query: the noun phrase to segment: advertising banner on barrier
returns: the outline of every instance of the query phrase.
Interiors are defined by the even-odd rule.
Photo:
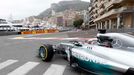
[[[52,33],[59,32],[59,30],[55,29],[50,29],[46,30],[39,30],[27,31],[22,31],[21,34],[39,34]]]

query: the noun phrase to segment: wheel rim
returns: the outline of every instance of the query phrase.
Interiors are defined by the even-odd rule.
[[[40,47],[39,53],[41,58],[44,60],[46,55],[45,56],[46,53],[44,52],[46,52],[44,47]]]

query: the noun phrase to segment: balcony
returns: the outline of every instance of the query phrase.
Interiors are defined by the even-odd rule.
[[[100,10],[99,8],[98,14],[101,14],[104,10],[102,7]]]
[[[100,4],[98,1],[97,6],[100,7],[104,4],[104,1],[100,1]]]
[[[134,0],[124,0],[124,2],[134,2]]]
[[[131,7],[125,7],[126,9],[125,8],[124,12],[134,12],[134,6],[129,6]]]
[[[121,13],[129,8],[125,7],[120,7],[122,8],[114,9],[108,12],[94,20],[95,22],[107,17],[112,16],[110,15]]]
[[[97,14],[94,14],[93,17],[97,17]]]
[[[94,2],[93,7],[97,7],[95,6],[99,3],[98,2]]]
[[[97,8],[93,9],[93,12],[97,11],[96,10],[96,9]]]
[[[107,8],[111,6],[111,5],[118,4],[124,1],[125,0],[113,0],[111,1],[106,3],[105,6]]]

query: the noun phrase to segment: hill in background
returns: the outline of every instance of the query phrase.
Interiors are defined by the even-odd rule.
[[[70,1],[60,1],[60,2],[56,4],[57,3],[53,3],[50,8],[47,9],[41,13],[37,16],[38,18],[49,17],[51,16],[51,11],[54,10],[56,12],[60,12],[71,9],[78,11],[87,10],[90,4],[89,2],[86,2],[78,0],[74,0]]]

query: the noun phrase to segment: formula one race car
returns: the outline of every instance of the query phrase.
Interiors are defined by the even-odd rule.
[[[126,49],[126,50],[122,48],[113,48],[113,44],[114,45],[119,41],[114,40],[115,38],[124,42],[125,42],[126,46],[132,46],[134,42],[134,38],[127,36],[117,33],[109,34],[111,33],[99,33],[97,36],[97,43],[93,44],[92,44],[85,42],[71,41],[68,43],[60,43],[56,45],[44,44],[39,48],[39,56],[40,56],[42,60],[47,62],[51,61],[55,53],[56,54],[61,54],[65,56],[69,62],[70,66],[74,68],[80,68],[89,72],[91,72],[98,75],[134,75],[134,61],[133,56],[134,58],[134,53],[132,50]],[[123,46],[124,43],[120,45]],[[128,42],[128,41],[132,41],[130,42]],[[122,39],[119,38],[121,37]]]

